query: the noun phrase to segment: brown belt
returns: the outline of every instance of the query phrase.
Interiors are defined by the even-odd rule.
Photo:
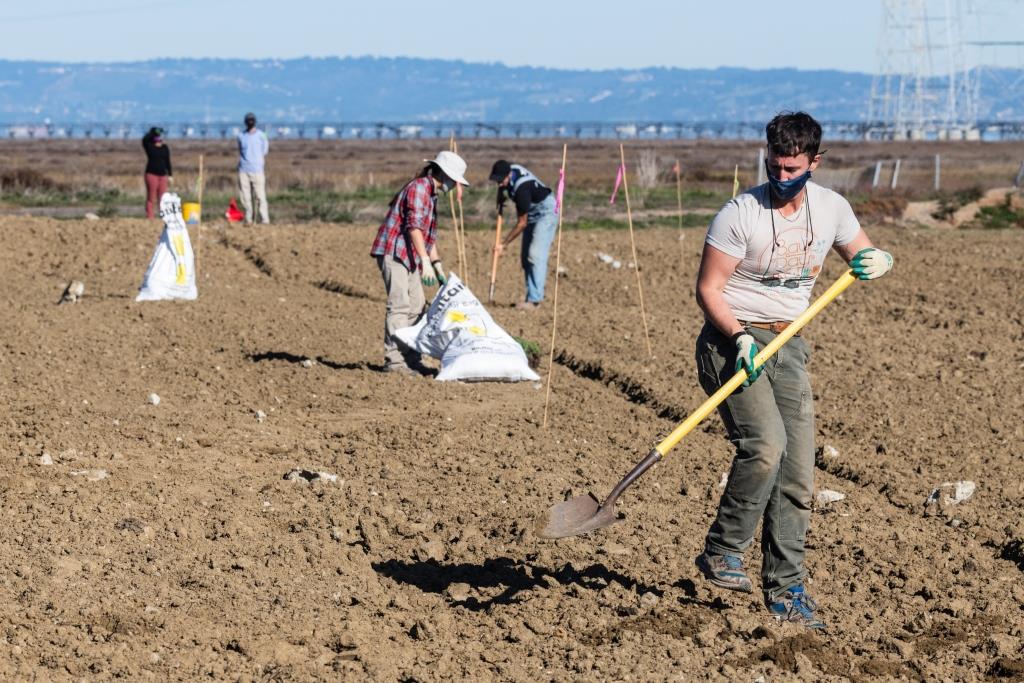
[[[783,332],[793,321],[754,322],[744,321],[739,321],[742,325],[770,331],[776,334]],[[794,336],[799,336],[801,332],[797,332]]]

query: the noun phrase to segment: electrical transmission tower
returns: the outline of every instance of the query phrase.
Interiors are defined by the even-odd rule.
[[[878,71],[873,79],[869,105],[869,139],[978,139],[978,123],[979,82],[977,73],[968,63],[964,30],[975,10],[972,0],[882,0],[882,24],[878,50]]]

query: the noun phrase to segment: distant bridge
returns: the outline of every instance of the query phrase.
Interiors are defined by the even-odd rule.
[[[521,139],[526,138],[685,140],[760,140],[764,134],[764,122],[695,121],[691,122],[411,122],[272,122],[260,125],[273,139],[371,140],[398,139],[469,138]],[[892,131],[880,122],[857,122],[823,121],[824,136],[829,140],[942,139],[1024,140],[1024,121],[986,121],[969,130],[951,131]],[[0,139],[31,140],[76,139],[100,139],[119,140],[140,138],[152,124],[114,122],[80,123],[0,123]],[[237,123],[160,123],[170,139],[232,139],[242,128]]]

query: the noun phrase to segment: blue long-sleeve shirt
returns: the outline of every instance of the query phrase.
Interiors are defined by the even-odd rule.
[[[249,173],[264,173],[264,158],[269,149],[269,142],[265,133],[257,128],[250,132],[242,132],[238,133],[239,161],[238,171]]]

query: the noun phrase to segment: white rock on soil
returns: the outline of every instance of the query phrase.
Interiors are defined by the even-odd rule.
[[[157,406],[160,404],[161,400],[160,396],[155,393],[151,393],[148,397],[148,400],[152,405]]]
[[[45,452],[40,456],[39,464],[45,466],[49,466],[54,464],[52,457],[49,453]]]
[[[310,359],[305,359],[301,361],[301,363],[302,367],[307,368],[312,368],[316,363],[316,362]]]
[[[969,499],[974,494],[976,487],[975,482],[968,480],[954,482],[954,493],[950,500],[952,504],[958,504]]]
[[[943,506],[956,505],[965,501],[972,497],[976,489],[976,483],[969,480],[963,480],[955,482],[944,482],[933,490],[925,500],[925,506],[934,505],[940,503],[940,498]]]
[[[85,470],[79,470],[70,472],[71,476],[84,476],[89,481],[99,481],[109,477],[109,473],[103,469],[89,469]]]
[[[68,284],[63,291],[59,303],[76,303],[84,294],[85,286],[83,282],[75,280]]]
[[[97,221],[101,219],[100,218],[97,214],[91,212],[87,212],[83,217],[87,220],[93,221]]]
[[[728,482],[728,473],[722,473],[721,479],[719,483],[719,488],[724,488],[727,486]]]
[[[834,490],[824,489],[818,492],[815,497],[815,501],[819,506],[823,506],[846,499],[844,494]]]
[[[267,417],[265,412],[261,410],[255,410],[255,417],[258,423],[262,423]]]
[[[825,444],[823,453],[825,457],[830,458],[834,458],[839,456],[839,451],[833,446],[829,444]]]
[[[329,472],[308,470],[299,468],[296,468],[289,471],[284,477],[285,480],[307,483],[315,481],[321,481],[333,483],[338,483],[338,475]]]

